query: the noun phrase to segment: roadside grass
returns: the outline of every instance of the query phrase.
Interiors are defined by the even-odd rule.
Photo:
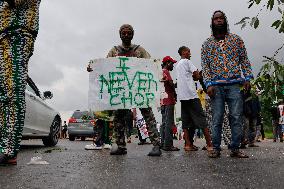
[[[273,139],[273,132],[271,131],[265,131],[265,138],[269,139]]]

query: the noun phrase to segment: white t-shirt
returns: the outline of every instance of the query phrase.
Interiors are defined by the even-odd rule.
[[[177,63],[176,67],[177,85],[177,94],[178,100],[188,100],[198,98],[197,91],[196,93],[195,83],[192,76],[193,72],[197,70],[197,69],[190,60],[186,59],[182,59]]]
[[[282,124],[280,125],[284,124],[284,105],[279,105],[278,108],[279,108],[280,116],[279,120],[279,124]]]

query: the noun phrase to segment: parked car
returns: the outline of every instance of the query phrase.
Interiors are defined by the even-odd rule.
[[[26,105],[26,112],[22,139],[42,139],[44,146],[54,146],[58,143],[59,135],[60,135],[61,119],[59,112],[55,110],[49,105],[47,104],[46,99],[50,99],[54,96],[50,91],[46,91],[41,94],[41,93],[31,78],[28,77],[27,81],[27,85],[25,93]]]
[[[74,112],[69,120],[68,125],[68,131],[69,139],[70,141],[74,141],[77,138],[81,138],[82,142],[83,141],[87,138],[85,137],[93,137],[94,135],[94,130],[93,128],[95,124],[94,116],[93,113],[92,113],[88,111],[84,111],[76,110]]]

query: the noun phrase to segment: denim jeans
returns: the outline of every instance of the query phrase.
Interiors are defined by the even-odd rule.
[[[231,129],[231,136],[232,134],[231,143],[231,150],[234,151],[239,149],[240,142],[241,142],[243,126],[242,124],[243,108],[243,97],[241,93],[239,84],[233,84],[235,85],[214,86],[215,90],[215,95],[211,98],[212,112],[213,113],[212,118],[212,138],[213,148],[218,151],[220,151],[222,126],[223,122],[224,115],[225,101],[228,105],[229,113],[229,122]]]
[[[174,105],[165,105],[161,107],[162,119],[162,124],[160,128],[161,142],[162,147],[172,147],[173,145],[173,134],[172,130],[174,123]]]
[[[283,135],[282,126],[283,125],[279,124],[278,120],[272,120],[273,130],[274,140],[278,139],[278,136],[280,140],[283,140]]]

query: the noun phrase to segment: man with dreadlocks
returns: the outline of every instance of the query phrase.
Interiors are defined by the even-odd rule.
[[[246,49],[243,40],[238,35],[230,33],[226,16],[223,12],[218,10],[214,12],[211,25],[212,32],[212,36],[210,37],[203,43],[201,53],[201,66],[202,64],[204,82],[207,89],[208,94],[211,99],[211,103],[213,112],[212,131],[212,141],[214,150],[208,156],[212,158],[220,157],[221,135],[224,111],[225,101],[228,105],[229,111],[229,120],[232,134],[231,149],[230,157],[245,158],[249,157],[239,150],[239,146],[241,141],[242,131],[243,101],[240,87],[243,85],[245,91],[250,88],[250,81],[253,77],[250,61],[248,59]],[[241,76],[241,70],[244,77],[243,79]]]
[[[25,92],[28,69],[28,62],[33,53],[34,43],[38,32],[39,10],[40,0],[0,0],[0,79],[0,163],[5,165],[10,164],[17,165],[16,157],[19,150],[25,116]]]
[[[124,56],[129,57],[146,58],[146,59],[150,58],[150,54],[142,47],[140,45],[136,45],[131,43],[134,35],[134,30],[132,26],[128,24],[125,24],[120,27],[119,32],[122,43],[121,45],[115,46],[110,50],[107,56],[108,57]],[[114,127],[113,136],[114,140],[117,145],[117,149],[113,144],[110,154],[113,155],[122,155],[127,154],[126,144],[125,139],[125,129],[128,116],[131,114],[131,110],[125,109],[120,109],[115,111],[114,112]],[[147,154],[150,156],[159,156],[161,155],[159,135],[156,125],[157,124],[153,113],[151,107],[147,108],[140,108],[141,113],[146,123],[148,130],[149,137],[151,141],[154,146],[152,150]],[[92,71],[89,65],[86,71]]]

